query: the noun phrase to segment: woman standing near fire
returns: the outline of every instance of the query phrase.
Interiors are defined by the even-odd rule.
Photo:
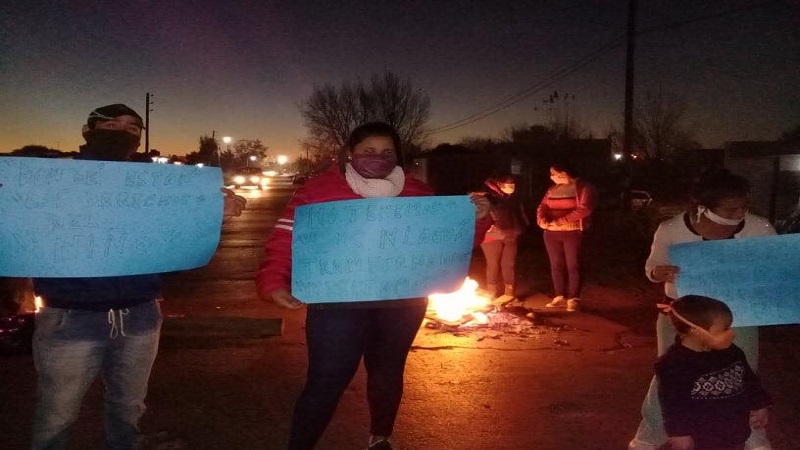
[[[680,243],[774,235],[776,231],[766,219],[748,212],[749,185],[745,179],[725,171],[706,173],[698,179],[692,191],[693,206],[689,212],[682,213],[661,223],[655,232],[649,256],[645,264],[645,273],[650,281],[664,283],[665,302],[670,303],[677,298],[676,281],[679,276],[680,268],[671,264],[667,248]],[[630,450],[656,450],[667,442],[656,378],[654,376],[642,406],[642,419],[635,437],[629,444]],[[758,327],[735,327],[734,343],[742,349],[752,370],[758,372]],[[659,314],[656,324],[658,356],[662,355],[675,341],[676,334],[665,314]],[[745,446],[745,450],[767,450],[771,448],[764,429],[753,429]]]
[[[516,185],[514,177],[508,173],[500,176],[491,177],[484,182],[490,190],[484,194],[490,205],[489,214],[491,225],[486,232],[480,245],[486,261],[486,292],[492,299],[498,295],[499,282],[502,278],[503,286],[503,294],[498,300],[507,301],[513,300],[516,294],[515,287],[515,267],[518,245],[518,238],[525,230],[530,223],[516,192]]]
[[[543,237],[549,259],[555,298],[545,306],[551,308],[566,306],[567,311],[573,312],[579,309],[581,283],[580,262],[580,252],[583,239],[583,232],[589,228],[591,216],[596,204],[596,191],[592,185],[580,179],[577,171],[570,163],[558,162],[550,166],[550,177],[554,184],[545,194],[537,210],[537,225],[544,230]]]
[[[390,439],[403,392],[405,362],[411,345],[424,317],[427,305],[427,298],[317,304],[308,305],[306,313],[306,334],[309,364],[306,383],[295,405],[288,446],[289,450],[313,449],[332,417],[341,396],[356,372],[363,357],[367,373],[367,393],[371,419],[368,450],[392,450]],[[256,276],[258,295],[288,309],[300,309],[304,304],[290,293],[292,233],[295,209],[299,206],[316,203],[377,197],[392,197],[431,196],[434,192],[427,185],[405,174],[399,136],[394,128],[385,123],[375,122],[356,127],[339,155],[339,165],[310,180],[297,191],[275,226],[274,233],[266,244],[266,255]],[[484,201],[473,197],[476,204]]]

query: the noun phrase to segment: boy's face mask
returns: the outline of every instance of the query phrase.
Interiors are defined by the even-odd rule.
[[[728,348],[732,345],[735,334],[733,330],[730,326],[730,321],[720,317],[715,319],[709,329],[707,330],[685,318],[674,309],[667,305],[663,305],[663,310],[691,327],[692,331],[700,339],[704,346],[711,350],[723,350]]]
[[[729,348],[732,344],[735,334],[733,330],[729,327],[719,326],[715,323],[708,331],[700,327],[693,328],[700,338],[704,345],[713,350],[723,350]]]

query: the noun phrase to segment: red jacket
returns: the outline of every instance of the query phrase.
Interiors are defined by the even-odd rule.
[[[271,236],[267,241],[265,247],[265,256],[260,266],[255,279],[258,291],[264,299],[270,292],[282,288],[290,290],[291,286],[291,268],[292,254],[291,247],[295,208],[302,205],[363,198],[352,191],[343,175],[335,165],[329,170],[307,181],[294,195],[287,205],[282,215],[278,220]],[[429,196],[434,195],[432,189],[417,179],[407,176],[405,180],[404,188],[398,196],[402,197]]]

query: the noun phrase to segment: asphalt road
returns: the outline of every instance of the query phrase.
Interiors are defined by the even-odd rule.
[[[505,329],[448,331],[422,327],[408,362],[405,394],[393,439],[397,449],[521,450],[526,449],[624,449],[639,420],[639,405],[649,382],[655,351],[654,314],[646,301],[658,293],[646,285],[627,288],[600,283],[587,285],[586,311],[574,314],[544,310],[545,296],[541,294],[542,258],[535,246],[520,258],[524,306],[515,312],[536,314],[536,327],[511,316]],[[167,319],[160,353],[155,365],[142,428],[151,449],[284,449],[294,400],[302,385],[305,371],[304,311],[284,311],[257,299],[252,282],[264,241],[292,190],[288,186],[259,193],[245,193],[250,203],[242,216],[225,223],[219,248],[208,267],[169,275],[163,305]],[[771,327],[762,334],[762,378],[777,400],[770,432],[777,449],[800,449],[800,395],[795,387],[798,368],[798,327]],[[27,449],[35,385],[30,355],[0,356],[0,449]],[[368,433],[363,370],[359,372],[344,397],[318,449],[339,450],[364,449]],[[102,386],[98,382],[88,395],[73,434],[73,449],[100,449]],[[479,256],[472,270],[481,271]]]

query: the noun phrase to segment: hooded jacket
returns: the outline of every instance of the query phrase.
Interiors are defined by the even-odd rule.
[[[487,180],[485,184],[490,189],[486,196],[490,204],[490,209],[491,225],[494,227],[489,229],[489,233],[494,233],[498,236],[509,237],[516,237],[522,234],[529,224],[529,220],[522,204],[519,200],[519,196],[515,194],[507,194],[503,192],[497,184],[491,180]]]

